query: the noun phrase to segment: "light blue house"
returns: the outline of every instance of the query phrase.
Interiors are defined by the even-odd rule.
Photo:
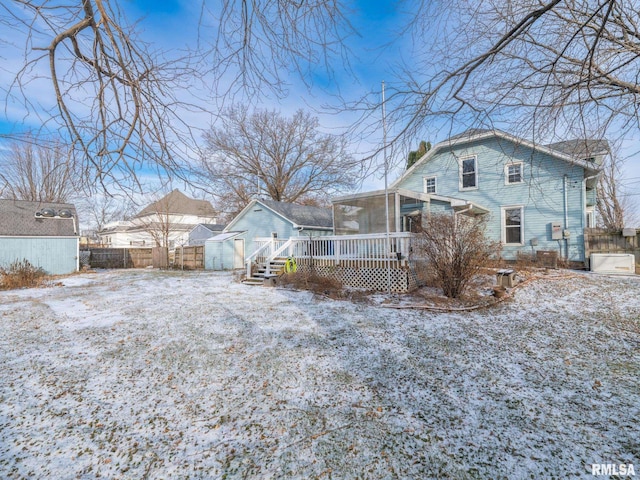
[[[192,246],[199,246],[204,245],[205,241],[210,238],[216,235],[221,233],[224,229],[226,225],[222,224],[198,224],[189,232],[187,245]]]
[[[33,265],[42,268],[47,274],[66,274],[79,270],[79,241],[77,212],[72,204],[10,200],[0,200],[0,266],[7,267],[13,262],[27,260]]]
[[[267,241],[282,242],[292,238],[314,238],[333,234],[332,214],[331,209],[299,205],[269,200],[253,200],[227,225],[222,233],[206,240],[205,245],[205,269],[216,270],[223,270],[244,268],[246,260]]]
[[[515,259],[519,253],[534,253],[538,250],[557,251],[559,258],[577,262],[584,261],[584,228],[595,227],[596,182],[603,158],[609,151],[605,141],[579,140],[546,145],[539,145],[497,130],[475,130],[468,131],[437,144],[392,184],[388,190],[390,232],[414,232],[424,215],[441,212],[488,215],[487,236],[502,242],[502,258]],[[334,222],[336,234],[356,235],[386,232],[384,190],[342,197],[334,199]]]

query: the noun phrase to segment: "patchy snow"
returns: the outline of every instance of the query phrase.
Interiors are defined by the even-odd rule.
[[[515,291],[512,299],[486,310],[450,313],[394,309],[315,297],[311,293],[246,286],[233,281],[229,273],[132,270],[78,275],[62,280],[63,286],[0,293],[0,478],[9,478],[355,478],[557,478],[590,476],[592,463],[632,464],[640,471],[640,278],[578,274],[534,281]]]

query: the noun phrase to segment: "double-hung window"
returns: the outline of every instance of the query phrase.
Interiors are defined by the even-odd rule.
[[[459,163],[460,185],[460,190],[471,189],[478,189],[478,183],[477,159],[474,155],[473,157],[460,158]]]
[[[503,233],[502,237],[505,245],[524,245],[524,223],[523,206],[514,206],[512,207],[502,207],[502,217]]]
[[[523,164],[524,163],[520,162],[505,164],[505,184],[516,184],[523,183],[524,179],[523,174]]]
[[[435,175],[430,177],[424,177],[424,192],[430,194],[435,194],[436,192],[436,179]]]

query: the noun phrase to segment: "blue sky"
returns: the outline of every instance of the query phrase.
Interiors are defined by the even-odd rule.
[[[349,45],[353,53],[350,58],[355,76],[336,67],[338,81],[342,94],[353,99],[379,89],[382,81],[391,81],[392,70],[401,57],[410,56],[410,46],[397,42],[382,48],[406,20],[408,13],[401,11],[405,2],[373,0],[353,0],[352,11],[349,18],[360,35],[349,38]],[[200,2],[196,0],[120,0],[119,4],[130,22],[137,21],[144,40],[163,49],[180,50],[185,47],[194,45],[198,37],[198,21]],[[293,78],[290,93],[287,98],[280,100],[268,98],[262,100],[261,107],[280,109],[285,113],[301,108],[320,109],[322,105],[334,101],[329,92],[317,87],[311,92]],[[20,104],[11,103],[0,120],[0,134],[18,131],[25,127],[37,128],[46,114],[39,119],[32,115],[25,117]],[[626,140],[623,151],[629,158],[624,172],[628,188],[640,193],[640,138]],[[340,128],[349,124],[354,118],[346,113],[339,115],[324,115],[317,111],[321,121],[326,127]],[[11,77],[11,61],[20,61],[20,55],[7,59],[7,46],[0,43],[0,59],[5,60],[5,68],[0,68],[0,82],[7,84]],[[46,104],[49,91],[44,84],[41,89],[35,83],[31,91],[35,99]],[[382,139],[382,131],[372,131],[369,139],[354,148],[361,149]],[[381,184],[379,175],[367,181],[366,187],[371,188]],[[431,142],[445,140],[425,131],[423,137]],[[316,87],[327,84],[319,72],[314,79]],[[404,154],[394,159],[397,164],[403,164]],[[415,138],[415,145],[424,138]]]

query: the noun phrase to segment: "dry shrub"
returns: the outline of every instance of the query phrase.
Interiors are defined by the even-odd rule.
[[[41,285],[44,280],[46,274],[42,268],[33,266],[28,260],[25,259],[11,263],[8,268],[0,267],[0,288],[5,290],[34,287]]]
[[[533,253],[518,251],[516,254],[516,259],[514,264],[514,268],[521,270],[526,270],[539,267],[535,253]]]
[[[464,292],[473,277],[481,272],[487,265],[489,259],[499,256],[501,243],[488,240],[485,235],[486,220],[484,216],[472,217],[456,214],[435,214],[424,220],[420,232],[422,240],[421,252],[428,262],[428,268],[433,274],[433,285],[441,288],[445,296],[452,298],[459,298]]]
[[[364,301],[368,300],[368,292],[361,290],[345,288],[342,282],[334,278],[319,275],[313,272],[299,271],[295,273],[282,274],[277,281],[280,286],[301,290],[305,290],[334,299],[339,299],[357,301]]]

